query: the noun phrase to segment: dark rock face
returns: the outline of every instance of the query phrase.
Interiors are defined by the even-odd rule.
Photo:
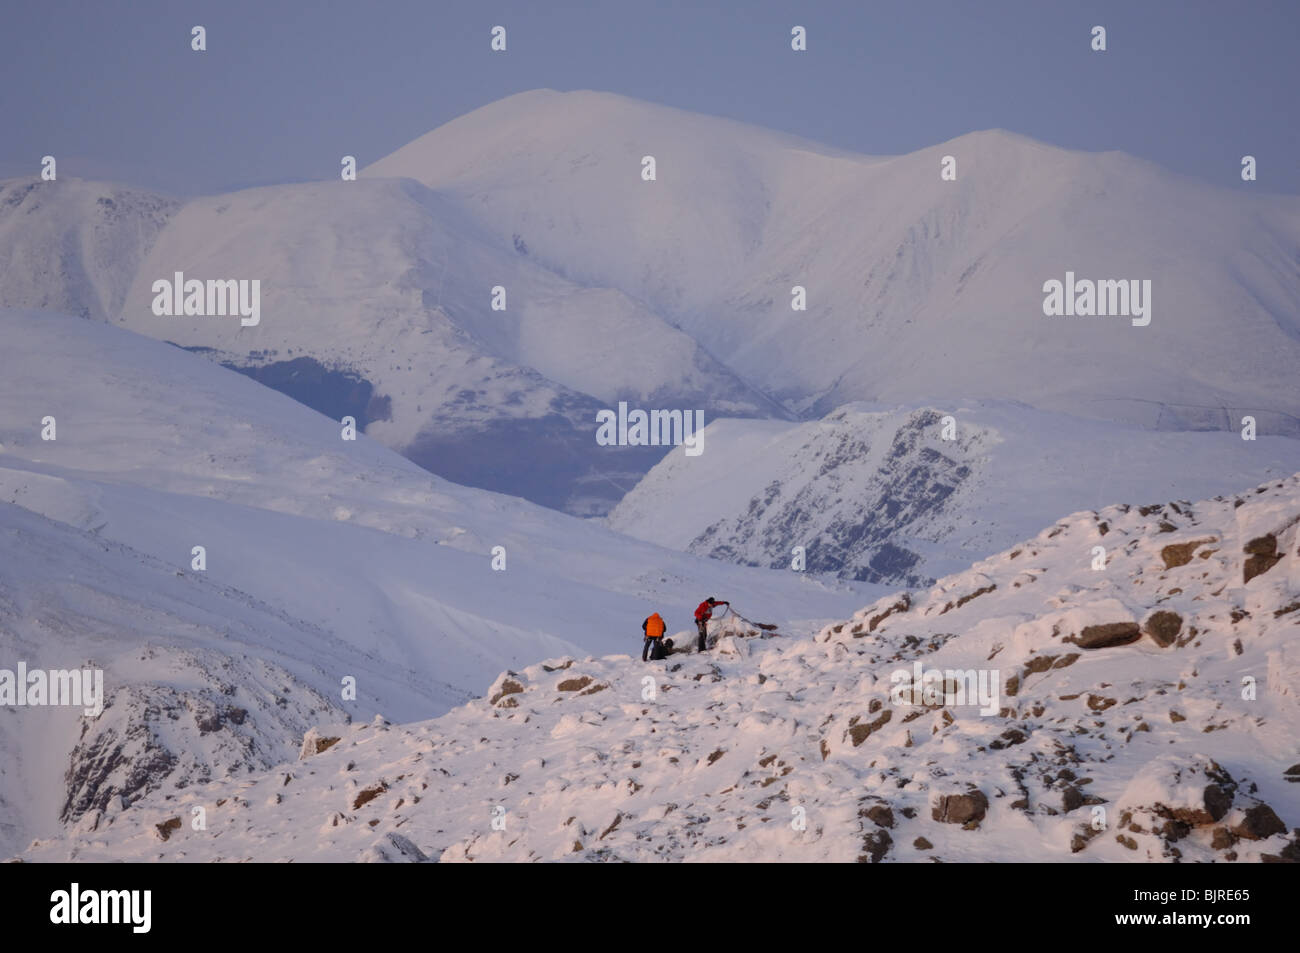
[[[143,683],[122,686],[107,695],[100,717],[82,723],[80,738],[70,753],[64,778],[65,794],[59,816],[63,824],[75,823],[87,814],[111,812],[160,789],[180,789],[218,777],[263,770],[295,757],[290,748],[318,719],[345,720],[348,716],[330,701],[277,666],[261,660],[243,661],[178,653],[168,659],[178,672],[195,672],[208,683],[182,690],[167,684]]]
[[[228,724],[243,725],[248,710],[230,705],[210,705],[204,704],[199,706],[199,710],[195,712],[195,722],[201,736],[220,730]]]
[[[910,574],[920,558],[917,554],[891,543],[884,543],[874,553],[865,567],[860,567],[852,573],[852,578],[857,581],[882,583],[897,579],[904,579],[910,582],[915,578]]]
[[[152,790],[156,782],[170,773],[178,765],[176,755],[158,743],[149,724],[142,720],[129,723],[121,733],[98,733],[89,735],[83,728],[83,740],[70,755],[70,765],[65,774],[66,797],[60,812],[60,820],[68,824],[91,810],[105,811],[114,797],[121,795],[127,805],[137,795]]]
[[[934,580],[916,572],[922,557],[898,542],[916,520],[945,513],[954,505],[954,495],[972,475],[972,469],[955,458],[962,448],[958,440],[952,457],[927,445],[942,422],[939,414],[928,410],[915,412],[894,432],[879,472],[863,488],[852,470],[873,450],[868,441],[846,430],[816,448],[820,465],[815,478],[790,492],[776,481],[750,500],[743,515],[715,522],[691,542],[689,551],[728,561],[740,561],[738,551],[756,544],[763,554],[762,562],[772,568],[789,568],[791,539],[802,541],[808,572],[832,573],[859,581],[917,587],[931,584]],[[843,495],[851,486],[857,505],[846,511],[841,505]]]

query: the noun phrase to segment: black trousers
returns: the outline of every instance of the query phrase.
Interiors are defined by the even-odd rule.
[[[698,638],[697,650],[702,653],[706,651],[707,620],[697,620]]]
[[[649,660],[658,660],[664,657],[662,638],[656,638],[646,637],[644,641],[642,658],[643,662]]]

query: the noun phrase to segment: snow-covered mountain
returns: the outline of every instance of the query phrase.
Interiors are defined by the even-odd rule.
[[[300,756],[269,771],[150,795],[125,814],[102,814],[81,830],[33,844],[22,856],[32,860],[418,860],[1179,861],[1300,860],[1300,759],[1294,728],[1300,709],[1295,639],[1300,621],[1300,473],[1230,497],[1141,507],[1121,505],[1074,513],[1027,540],[921,592],[898,592],[812,635],[794,625],[771,638],[735,619],[719,624],[710,656],[688,652],[646,665],[625,655],[554,658],[500,674],[484,697],[419,725],[322,725],[304,735]]]
[[[663,451],[599,447],[594,440],[596,411],[625,398],[636,405],[701,407],[714,413],[758,413],[758,397],[703,352],[693,340],[617,290],[578,286],[535,264],[516,248],[495,245],[457,211],[417,182],[395,179],[267,188],[191,201],[173,218],[138,271],[119,320],[126,327],[186,346],[212,349],[211,357],[260,370],[259,378],[274,383],[276,368],[291,371],[306,358],[360,381],[366,400],[352,412],[371,436],[442,475],[564,508],[581,509],[594,498],[618,498]],[[262,280],[261,323],[244,328],[238,319],[152,314],[153,282],[178,272],[197,277],[257,276]],[[503,289],[505,310],[492,310],[493,291]]]
[[[1272,435],[1246,441],[1236,432],[1156,432],[1000,402],[963,402],[947,407],[882,408],[863,404],[845,406],[812,423],[717,419],[705,429],[707,452],[697,457],[668,454],[608,516],[608,526],[635,537],[719,559],[775,568],[791,568],[795,546],[803,546],[806,570],[882,583],[917,586],[958,570],[982,554],[1009,546],[1058,514],[1123,499],[1203,498],[1263,479],[1300,470],[1300,440]]]
[[[231,776],[281,761],[310,720],[385,717],[410,721],[443,711],[478,692],[499,671],[551,653],[608,652],[640,643],[639,621],[654,609],[682,628],[697,601],[713,591],[734,593],[743,605],[822,618],[846,610],[862,596],[789,573],[758,573],[642,543],[546,508],[443,481],[365,436],[345,442],[338,423],[208,360],[111,325],[48,312],[0,312],[0,633],[0,668],[75,668],[90,660],[104,670],[108,710],[92,723],[64,709],[3,709],[5,764],[0,766],[0,798],[9,808],[0,837],[7,851],[94,811],[115,810],[154,790],[177,790],[208,777]],[[343,697],[345,676],[356,678],[356,699]],[[204,547],[205,569],[194,569],[195,546]],[[505,560],[503,570],[492,568],[496,546]],[[53,417],[54,440],[41,439]]]
[[[1014,400],[1037,408],[1163,430],[1234,429],[1250,414],[1263,434],[1300,434],[1300,392],[1288,385],[1300,358],[1300,199],[1214,189],[1120,154],[1073,153],[999,131],[978,132],[908,155],[884,158],[850,154],[763,129],[601,93],[540,90],[511,96],[444,125],[363,169],[360,180],[262,188],[185,202],[92,183],[7,181],[0,190],[0,306],[51,308],[106,319],[226,362],[336,418],[350,413],[378,440],[441,475],[585,515],[605,513],[663,455],[660,448],[596,446],[594,414],[624,397],[645,408],[700,409],[712,418],[821,416],[851,400],[912,404],[971,398]],[[1135,328],[1128,317],[1045,317],[1043,283],[1067,276],[1151,282],[1150,325]],[[153,283],[179,272],[189,278],[261,280],[262,320],[152,314]],[[807,311],[791,310],[793,286],[806,288]],[[956,181],[940,179],[942,157],[956,159]],[[655,181],[641,178],[646,155],[656,159]],[[497,287],[505,289],[505,311],[491,308]]]
[[[4,185],[12,199],[0,209],[0,251],[17,277],[3,282],[0,305],[47,308],[103,318],[228,364],[332,416],[352,415],[370,435],[441,475],[578,512],[604,512],[663,454],[659,448],[600,447],[594,440],[596,412],[625,399],[640,405],[702,408],[710,415],[771,413],[770,402],[738,380],[687,336],[617,290],[578,286],[531,262],[524,247],[494,246],[475,225],[418,183],[399,180],[272,187],[178,203],[78,180],[35,184],[10,181]],[[244,327],[238,317],[153,314],[154,282],[180,274],[201,280],[243,278],[261,281],[260,322]],[[491,307],[496,287],[504,289],[504,311]],[[152,214],[146,230],[132,213],[142,208]]]
[[[365,169],[366,175],[413,177],[448,197],[502,242],[517,236],[534,259],[582,283],[619,288],[687,332],[739,375],[796,408],[821,414],[852,400],[907,402],[977,397],[1014,399],[1041,408],[1168,429],[1236,428],[1243,414],[1253,414],[1267,432],[1300,433],[1300,390],[1282,387],[1300,361],[1300,199],[1212,188],[1119,153],[1084,153],[1055,148],[999,130],[977,132],[904,156],[881,158],[848,154],[753,127],[602,93],[540,90],[509,97],[440,127]],[[1045,317],[1043,284],[1070,271],[1081,279],[1150,279],[1152,286],[1151,324],[1137,328],[1125,317]],[[791,310],[794,285],[807,289],[807,311]],[[956,181],[939,178],[944,155],[956,159]],[[656,158],[656,181],[641,180],[642,158]]]
[[[12,179],[0,181],[0,307],[42,309],[105,320],[117,318],[123,306],[128,288],[148,250],[181,202],[139,189],[72,179],[53,182]]]

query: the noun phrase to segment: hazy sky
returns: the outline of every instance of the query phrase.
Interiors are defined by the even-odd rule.
[[[1238,188],[1241,155],[1257,156],[1260,190],[1300,193],[1300,54],[1300,0],[1144,0],[1140,2],[853,0],[835,3],[753,2],[445,2],[421,0],[167,2],[163,0],[38,1],[8,7],[0,39],[0,175],[36,175],[42,155],[56,155],[61,175],[115,179],[180,193],[335,177],[344,153],[365,165],[446,121],[511,93],[542,87],[602,90],[749,122],[875,155],[910,151],[978,129],[1000,127],[1070,148],[1125,151],[1204,179]],[[508,52],[489,51],[490,28],[499,23],[508,29]],[[790,51],[790,27],[808,28],[808,52]],[[1090,28],[1107,26],[1108,52],[1090,51]],[[190,51],[190,28],[207,27],[207,52]]]

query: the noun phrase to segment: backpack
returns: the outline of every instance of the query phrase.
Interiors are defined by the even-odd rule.
[[[673,647],[673,641],[670,637],[663,639],[656,639],[652,642],[650,650],[649,659],[652,661],[662,660],[672,653]]]

